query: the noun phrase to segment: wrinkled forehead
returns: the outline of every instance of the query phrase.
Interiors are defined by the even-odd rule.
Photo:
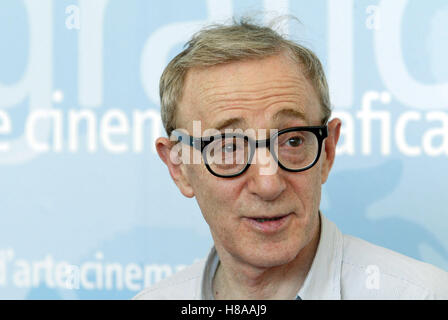
[[[219,130],[227,128],[255,129],[264,128],[281,127],[293,122],[295,126],[317,124],[321,118],[320,104],[315,91],[311,83],[304,75],[299,64],[287,57],[279,55],[258,60],[241,61],[205,68],[194,68],[189,71],[186,76],[182,98],[178,105],[177,120],[178,125],[188,130],[192,130],[193,121],[200,121],[203,129],[212,128]]]

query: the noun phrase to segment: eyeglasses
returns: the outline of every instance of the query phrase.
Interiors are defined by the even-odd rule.
[[[291,127],[281,130],[271,135],[269,139],[261,140],[255,140],[248,136],[241,133],[226,133],[204,137],[192,137],[176,129],[172,133],[178,141],[193,147],[201,152],[205,165],[210,173],[218,177],[229,178],[238,176],[245,172],[249,167],[252,162],[255,151],[258,147],[264,147],[268,148],[274,159],[282,169],[291,172],[300,172],[309,169],[315,165],[320,157],[323,141],[328,135],[328,127],[326,125],[322,126]]]

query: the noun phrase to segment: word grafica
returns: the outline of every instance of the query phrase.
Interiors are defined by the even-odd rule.
[[[211,319],[216,311],[218,313],[223,313],[223,312],[227,315],[252,315],[258,317],[258,316],[266,314],[266,305],[258,305],[250,304],[252,305],[239,304],[225,305],[224,309],[213,306],[196,306],[189,304],[186,306],[182,307],[181,312],[182,315],[208,315]]]

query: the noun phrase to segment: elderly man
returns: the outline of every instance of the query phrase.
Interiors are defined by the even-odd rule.
[[[157,151],[181,193],[187,197],[195,197],[210,229],[214,244],[207,258],[142,291],[134,299],[409,299],[448,298],[448,275],[442,270],[356,238],[344,235],[320,211],[321,187],[326,181],[333,163],[341,126],[339,118],[329,121],[331,113],[328,87],[321,63],[310,50],[283,37],[271,29],[244,20],[230,25],[215,25],[201,30],[188,43],[187,47],[168,64],[161,78],[160,89],[163,124],[170,139],[162,137],[156,141]]]

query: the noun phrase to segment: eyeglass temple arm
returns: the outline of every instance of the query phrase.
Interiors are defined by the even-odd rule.
[[[193,147],[199,150],[202,150],[202,139],[193,137],[185,133],[175,130],[170,133],[175,136],[176,139],[175,140],[183,143]]]

